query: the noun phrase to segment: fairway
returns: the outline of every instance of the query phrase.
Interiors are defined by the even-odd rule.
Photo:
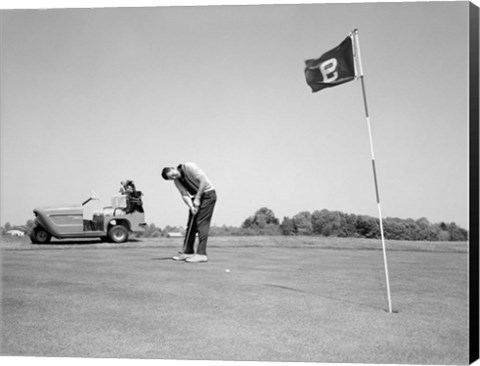
[[[50,356],[285,361],[352,363],[468,364],[468,256],[466,243],[413,244],[409,243],[387,243],[393,308],[399,313],[388,314],[382,253],[378,241],[290,237],[214,238],[210,238],[208,263],[192,264],[170,260],[180,247],[180,239],[138,240],[121,245],[101,244],[94,241],[64,245],[35,246],[25,242],[2,244],[2,354],[16,356]]]

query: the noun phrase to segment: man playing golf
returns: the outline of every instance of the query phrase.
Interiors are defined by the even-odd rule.
[[[189,213],[187,229],[187,233],[184,242],[183,251],[180,255],[173,257],[174,260],[185,261],[190,263],[207,262],[207,256],[206,249],[209,230],[217,197],[214,187],[203,171],[194,163],[188,162],[175,167],[165,167],[162,171],[162,177],[166,180],[173,180],[183,199],[189,208]],[[194,247],[195,239],[197,232],[199,237],[199,243],[197,247],[197,253],[195,254]]]

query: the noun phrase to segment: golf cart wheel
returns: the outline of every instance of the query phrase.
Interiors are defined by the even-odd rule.
[[[120,225],[116,225],[109,229],[108,234],[109,240],[115,243],[122,243],[127,241],[129,236],[128,231],[124,226]]]
[[[32,232],[30,238],[31,236],[31,239],[32,243],[41,244],[45,244],[49,243],[51,239],[51,235],[44,229],[40,227],[36,227]]]

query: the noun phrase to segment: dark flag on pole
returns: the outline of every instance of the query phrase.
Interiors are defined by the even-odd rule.
[[[357,74],[361,81],[365,111],[370,143],[371,156],[379,218],[380,233],[382,241],[382,245],[385,269],[388,301],[388,309],[389,313],[393,313],[391,299],[385,241],[380,203],[378,184],[377,180],[373,145],[369,115],[367,105],[363,72],[360,54],[360,49],[358,31],[356,28],[341,44],[325,53],[319,58],[305,61],[306,65],[305,72],[306,81],[314,93],[328,87],[332,87],[353,80]],[[352,50],[355,46],[355,51]],[[358,66],[358,73],[356,72]]]
[[[320,58],[307,60],[305,62],[306,66],[305,70],[306,82],[312,88],[312,92],[317,92],[327,87],[331,87],[345,83],[354,79],[355,75],[355,70],[353,54],[352,40],[349,35],[341,44],[333,49],[326,52]]]

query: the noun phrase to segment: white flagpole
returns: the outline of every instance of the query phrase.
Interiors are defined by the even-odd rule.
[[[385,243],[382,219],[381,208],[380,202],[378,185],[376,173],[375,160],[371,129],[370,121],[367,104],[363,71],[361,60],[360,51],[360,47],[358,35],[358,31],[356,28],[353,32],[353,37],[355,50],[354,53],[357,59],[358,59],[359,77],[361,81],[364,103],[367,124],[369,136],[371,155],[376,194],[380,226],[381,237],[383,250],[384,263],[385,269],[387,290],[388,300],[388,308],[390,313],[392,313],[392,309],[390,289],[389,280],[387,260]],[[356,68],[356,62],[355,65]]]

